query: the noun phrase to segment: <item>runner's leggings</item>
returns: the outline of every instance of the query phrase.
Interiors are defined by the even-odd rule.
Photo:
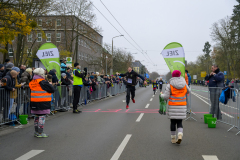
[[[176,126],[177,124],[177,128],[183,128],[182,121],[182,119],[171,119],[170,130],[172,131],[176,131]]]

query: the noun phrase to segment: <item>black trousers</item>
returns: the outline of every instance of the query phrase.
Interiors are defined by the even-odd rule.
[[[162,90],[162,84],[159,84],[159,88],[161,92]]]
[[[77,106],[79,102],[81,89],[81,86],[73,86],[74,92],[73,106],[73,110],[76,110],[77,108]]]
[[[182,119],[171,119],[170,130],[172,131],[176,131],[176,126],[177,124],[177,128],[183,128],[182,121]]]
[[[129,104],[130,100],[130,95],[131,93],[131,98],[134,99],[135,95],[135,86],[127,86],[127,91],[126,100],[127,106]]]

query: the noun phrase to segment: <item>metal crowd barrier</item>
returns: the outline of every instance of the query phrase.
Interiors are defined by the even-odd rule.
[[[209,103],[209,112],[211,115],[212,113],[214,117],[217,118],[217,122],[220,122],[231,126],[231,127],[228,131],[232,130],[234,128],[238,129],[240,131],[240,124],[239,115],[240,115],[239,108],[240,110],[239,103],[240,97],[237,89],[233,88],[229,88],[229,93],[228,91],[229,97],[226,102],[226,99],[224,104],[220,102],[219,101],[220,96],[223,88],[211,87],[209,87],[208,97]],[[238,135],[240,132],[237,133]]]
[[[0,88],[0,125],[10,123],[14,124],[14,122],[18,122],[19,116],[23,114],[31,116],[30,105],[30,88],[19,88],[12,92],[8,91],[3,88]],[[80,96],[79,105],[83,105],[91,102],[95,100],[99,100],[107,97],[108,96],[114,96],[126,92],[126,85],[122,83],[114,83],[113,86],[101,83],[95,86],[96,90],[93,91],[90,86],[83,86],[81,90]],[[68,111],[73,105],[73,100],[74,94],[72,85],[67,86],[61,85],[63,86],[54,86],[55,91],[52,95],[51,102],[51,113],[54,115],[56,111]],[[139,82],[136,86],[136,89],[139,88]]]
[[[190,93],[186,95],[187,105],[187,114],[189,114],[188,118],[185,119],[185,121],[189,119],[193,119],[193,120],[197,121],[195,118],[194,119],[192,115],[197,115],[193,112],[192,111],[191,97],[193,95]]]

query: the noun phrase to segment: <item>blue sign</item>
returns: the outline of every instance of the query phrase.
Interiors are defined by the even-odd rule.
[[[146,73],[145,76],[147,78],[149,78],[149,74]]]
[[[227,75],[227,71],[224,71],[224,75]]]

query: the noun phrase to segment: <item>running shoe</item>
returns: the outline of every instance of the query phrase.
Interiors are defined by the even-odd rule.
[[[133,103],[135,103],[135,99],[132,99]]]
[[[73,111],[73,113],[82,113],[80,112],[76,109],[76,110]]]
[[[78,112],[82,113],[82,111],[78,110]]]
[[[36,137],[39,138],[47,138],[48,136],[48,135],[44,133],[38,134],[40,133],[36,133]]]
[[[126,105],[126,109],[129,109],[129,107],[130,106]]]

